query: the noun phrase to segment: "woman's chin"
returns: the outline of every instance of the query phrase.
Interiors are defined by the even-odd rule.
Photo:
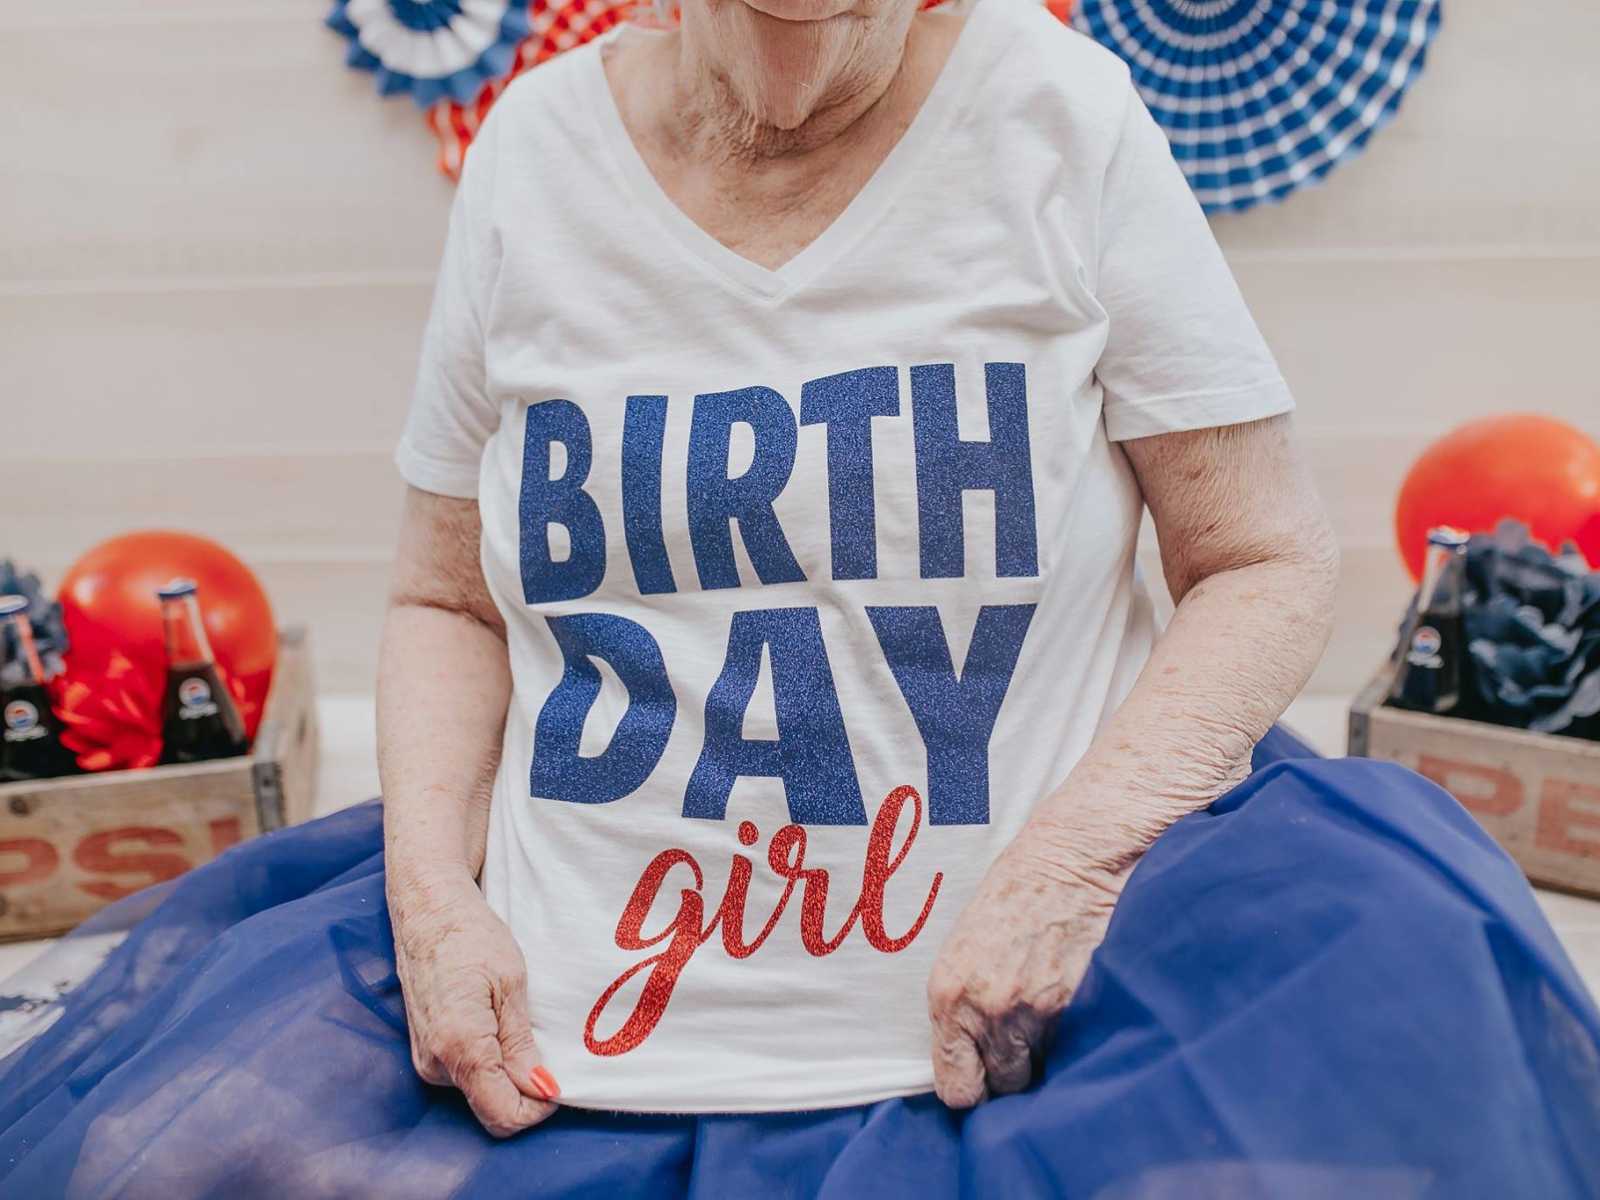
[[[854,0],[739,0],[757,14],[780,21],[797,24],[813,24],[827,21],[846,15],[855,7]]]

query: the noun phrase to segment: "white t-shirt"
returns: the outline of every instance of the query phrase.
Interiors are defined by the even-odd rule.
[[[494,793],[482,887],[525,951],[539,1049],[573,1106],[652,1111],[753,1111],[841,1106],[930,1089],[932,1081],[925,984],[935,954],[990,863],[1072,766],[1143,666],[1156,628],[1133,562],[1142,500],[1119,440],[1264,418],[1293,404],[1177,166],[1118,59],[1025,0],[978,0],[917,119],[845,213],[791,262],[769,271],[720,245],[667,200],[624,131],[594,43],[537,68],[506,91],[472,148],[457,198],[399,467],[415,487],[481,503],[483,571],[507,625],[514,689]]]

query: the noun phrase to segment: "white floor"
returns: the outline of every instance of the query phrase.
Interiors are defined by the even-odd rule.
[[[319,704],[322,738],[322,758],[318,789],[319,815],[379,794],[373,747],[375,743],[373,704],[369,696],[340,695],[323,697]],[[1542,890],[1537,893],[1545,912],[1593,994],[1600,995],[1600,902]],[[1287,724],[1326,755],[1343,754],[1345,743],[1346,702],[1338,698],[1305,697],[1295,703],[1285,718]],[[0,981],[25,964],[49,942],[0,943]]]

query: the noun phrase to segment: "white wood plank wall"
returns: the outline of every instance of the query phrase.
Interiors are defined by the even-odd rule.
[[[378,102],[367,79],[342,68],[342,43],[321,26],[326,0],[79,0],[71,6],[0,0],[0,97],[8,114],[0,205],[0,476],[6,491],[0,548],[55,574],[93,541],[120,528],[186,526],[228,541],[264,575],[283,617],[314,620],[324,688],[363,691],[370,682],[399,485],[386,460],[400,426],[451,189],[433,170],[433,145],[408,102]],[[1407,461],[1438,430],[1470,417],[1511,409],[1546,410],[1600,435],[1600,387],[1593,363],[1600,291],[1600,5],[1573,0],[1510,8],[1484,0],[1447,0],[1445,28],[1397,123],[1328,183],[1277,208],[1217,221],[1217,230],[1298,394],[1311,449],[1345,547],[1347,580],[1338,635],[1314,687],[1348,693],[1385,647],[1406,589],[1389,541],[1389,506]]]

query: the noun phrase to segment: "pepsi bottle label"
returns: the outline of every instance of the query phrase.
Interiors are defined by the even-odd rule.
[[[60,742],[61,726],[51,709],[48,693],[43,685],[29,683],[7,689],[0,697],[0,780],[10,781],[48,778],[77,773],[76,756]]]
[[[211,663],[183,664],[169,670],[164,707],[162,764],[191,763],[243,754],[248,748],[241,716]]]
[[[1441,653],[1445,641],[1440,631],[1428,624],[1421,624],[1413,633],[1406,661],[1412,666],[1435,670],[1440,669],[1445,665]]]
[[[179,705],[177,712],[178,718],[184,720],[195,720],[216,715],[219,709],[212,697],[212,692],[208,681],[203,678],[193,676],[184,679],[178,684],[177,694]]]
[[[1388,702],[1396,706],[1423,712],[1442,713],[1455,711],[1460,703],[1461,649],[1463,642],[1461,617],[1445,614],[1429,614],[1426,620],[1420,621],[1404,645],[1404,652]]]
[[[4,725],[3,737],[5,741],[12,744],[34,741],[48,736],[49,730],[41,720],[38,708],[28,700],[16,699],[5,704],[3,715]]]

